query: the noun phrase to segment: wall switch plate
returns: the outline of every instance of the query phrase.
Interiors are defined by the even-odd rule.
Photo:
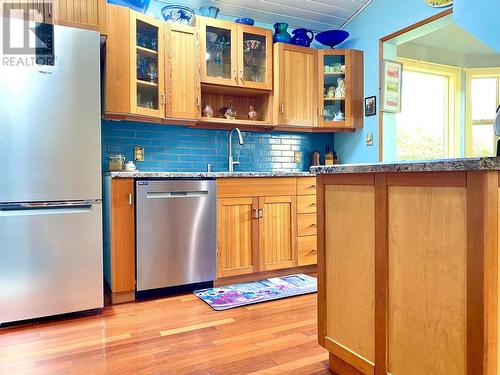
[[[366,135],[366,145],[369,146],[373,146],[374,142],[374,137],[373,132],[371,132]]]
[[[138,161],[143,162],[144,160],[145,153],[144,151],[144,147],[136,147],[138,146],[134,147],[134,161]]]
[[[295,151],[294,154],[294,162],[297,163],[301,163],[302,157],[302,152],[300,151]]]

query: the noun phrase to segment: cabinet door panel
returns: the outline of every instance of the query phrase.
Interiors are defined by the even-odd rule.
[[[205,83],[238,86],[238,80],[237,69],[238,65],[237,40],[237,24],[203,17],[198,17],[198,23],[200,31],[201,49],[201,54],[204,58],[201,65],[201,80]]]
[[[59,0],[53,2],[54,10],[54,23],[73,27],[89,29],[99,31],[103,34],[106,34],[106,1],[102,0],[82,0],[78,1],[68,0]]]
[[[164,57],[165,50],[164,23],[136,12],[130,12],[130,29],[131,47],[130,51],[131,71],[131,112],[138,114],[156,117],[165,117],[165,107],[166,101],[164,91]]]
[[[199,117],[200,95],[200,84],[199,41],[197,28],[176,24],[167,26],[167,60],[168,72],[166,75],[167,85],[167,117],[180,118],[190,118],[195,119]]]
[[[218,244],[217,248],[218,258],[218,276],[223,277],[251,273],[257,271],[257,261],[256,251],[258,246],[256,236],[258,235],[257,226],[257,220],[254,216],[258,206],[258,198],[228,198],[218,200],[217,221],[218,219]]]
[[[111,253],[112,285],[110,285],[112,292],[123,292],[135,290],[135,225],[134,190],[134,179],[113,179],[111,189],[111,237],[112,248]]]
[[[295,197],[291,196],[286,196],[282,197],[263,197],[259,199],[259,204],[260,216],[259,223],[260,245],[261,270],[265,271],[277,269],[295,267],[297,263],[297,257],[295,227],[295,214],[296,210]]]
[[[317,81],[317,50],[310,48],[279,44],[275,46],[275,51],[278,55],[275,67],[276,72],[275,77],[278,77],[275,87],[277,100],[275,103],[276,119],[278,124],[286,125],[307,126],[316,126],[317,118]]]
[[[272,34],[271,30],[259,28],[251,26],[242,25],[238,25],[238,63],[239,67],[238,72],[238,85],[246,88],[263,89],[272,90]]]
[[[313,236],[299,237],[298,240],[298,266],[301,266],[317,264],[317,236]]]

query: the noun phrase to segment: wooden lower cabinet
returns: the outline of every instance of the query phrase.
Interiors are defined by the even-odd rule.
[[[111,292],[112,303],[117,303],[131,301],[135,299],[135,212],[134,179],[130,178],[122,179],[111,179],[108,175],[104,180],[104,274],[107,285]]]
[[[312,266],[316,264],[316,227],[315,211],[310,211],[302,217],[297,214],[297,195],[297,181],[303,178],[223,178],[218,180],[218,209],[217,213],[218,227],[218,277],[222,278],[261,272],[269,272],[304,266]],[[315,202],[314,190],[307,189],[307,203]],[[301,232],[297,228],[299,217],[303,222]],[[298,244],[302,243],[302,256]],[[310,178],[309,183],[314,182],[315,178]],[[303,228],[305,222],[309,228]],[[302,180],[300,186],[304,186]]]
[[[268,271],[278,269],[295,267],[297,263],[296,259],[295,230],[295,196],[278,196],[276,197],[263,197],[259,198],[259,230],[261,269],[263,271]]]
[[[258,235],[257,222],[255,215],[258,209],[258,198],[253,198],[231,198],[219,199],[217,203],[217,218],[218,222],[217,249],[217,272],[219,277],[225,277],[256,272],[257,268]]]

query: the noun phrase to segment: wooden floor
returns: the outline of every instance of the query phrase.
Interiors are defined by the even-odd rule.
[[[85,374],[211,374],[332,374],[327,368],[328,353],[317,344],[316,329],[316,294],[290,298],[219,312],[215,311],[191,294],[108,307],[101,314],[0,329],[0,374]]]

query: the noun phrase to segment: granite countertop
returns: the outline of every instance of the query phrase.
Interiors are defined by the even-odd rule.
[[[319,166],[311,167],[310,171],[315,174],[330,174],[353,173],[395,172],[411,172],[434,171],[457,171],[480,170],[500,170],[500,157],[479,157],[477,158],[466,158],[446,159],[415,161],[406,162],[408,161],[384,163],[350,164],[342,164],[330,166]]]
[[[314,176],[314,174],[307,172],[239,172],[241,171],[235,172],[143,172],[139,171],[133,172],[107,172],[104,174],[113,178],[215,178],[238,177],[301,177]]]

